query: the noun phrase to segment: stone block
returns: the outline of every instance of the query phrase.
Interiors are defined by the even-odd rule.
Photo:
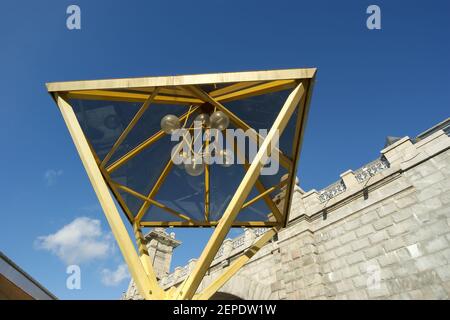
[[[346,260],[349,265],[352,265],[359,262],[364,261],[364,254],[361,252],[355,252],[347,257]]]
[[[342,278],[346,279],[347,278],[351,278],[359,274],[359,269],[357,265],[352,265],[354,266],[349,266],[344,268],[341,270]]]
[[[392,252],[388,253],[386,253],[386,254],[377,258],[378,261],[381,266],[384,267],[391,265],[398,262],[398,259],[396,255]]]
[[[356,233],[359,238],[364,237],[374,232],[372,225],[365,225],[367,226],[363,226],[363,227],[356,230]]]
[[[352,242],[351,246],[354,251],[358,251],[369,246],[370,244],[369,240],[366,238],[362,238],[362,239]]]
[[[423,185],[423,187],[419,193],[418,191],[417,197],[420,202],[438,195],[444,191],[442,186],[436,182],[438,182],[439,181],[434,181],[427,185]]]
[[[393,225],[393,220],[391,216],[386,216],[382,218],[377,220],[373,224],[374,229],[378,231]]]
[[[406,249],[411,257],[414,258],[416,258],[422,256],[423,253],[422,246],[416,243],[417,244],[413,244],[406,247]]]
[[[388,240],[387,240],[384,245],[385,250],[386,252],[390,252],[402,247],[406,244],[404,239],[402,238],[396,238]]]
[[[326,292],[325,290],[325,286],[323,284],[319,284],[308,288],[308,295],[310,299],[314,299],[320,296],[324,296]]]
[[[414,186],[419,190],[426,188],[431,185],[440,183],[438,184],[442,187],[443,187],[441,183],[439,182],[446,181],[445,175],[441,172],[437,171],[423,178],[416,181],[414,181]]]
[[[397,199],[394,201],[396,205],[399,209],[404,208],[413,204],[417,202],[417,200],[415,196],[413,195],[409,195],[401,198]]]
[[[384,254],[384,251],[382,246],[380,245],[376,245],[364,250],[364,254],[367,259],[369,260],[373,258],[377,257]]]
[[[346,231],[350,231],[355,229],[359,227],[361,225],[361,221],[358,219],[356,218],[346,222],[345,223],[344,227]]]
[[[420,289],[416,289],[416,290],[409,291],[408,294],[409,294],[411,299],[416,300],[422,300],[424,299],[424,295],[422,291]]]
[[[446,265],[441,266],[437,268],[436,267],[436,271],[440,279],[445,282],[446,281],[450,281],[450,267],[447,263]]]
[[[448,299],[449,296],[443,286],[439,285],[433,285],[431,286],[425,287],[421,290],[424,294],[424,299],[429,300],[441,300]]]
[[[429,255],[420,257],[416,260],[415,264],[417,268],[419,271],[423,271],[431,269],[434,269],[447,264],[446,260],[443,256],[435,254],[436,255]]]
[[[330,262],[331,270],[336,271],[344,267],[345,266],[345,262],[344,259],[335,259]]]
[[[338,248],[334,249],[334,252],[337,257],[342,257],[346,255],[351,252],[352,252],[352,246],[349,242],[348,244],[339,246]]]
[[[331,250],[339,246],[340,244],[339,240],[337,239],[333,239],[331,240],[326,242],[325,245],[325,249],[327,250]]]
[[[413,211],[410,206],[409,208],[404,208],[392,214],[392,218],[395,223],[398,223],[404,220],[413,216]]]
[[[343,235],[339,238],[341,244],[345,244],[356,239],[356,235],[354,231],[350,231]]]
[[[428,241],[427,241],[422,244],[427,252],[430,253],[432,253],[449,247],[449,244],[445,236],[441,236],[437,238],[433,238]]]
[[[301,259],[302,261],[302,266],[308,266],[312,264],[316,263],[316,257],[312,256],[314,255],[308,255],[310,256],[305,256]]]
[[[381,218],[387,215],[389,215],[398,210],[398,209],[393,201],[389,201],[384,203],[383,204],[380,208],[377,209],[378,214]]]
[[[355,289],[357,290],[353,290],[347,293],[348,298],[352,300],[364,300],[368,299],[368,296],[365,290],[363,289]]]
[[[335,250],[328,250],[321,254],[320,257],[322,262],[327,262],[336,258]]]
[[[412,231],[418,227],[418,226],[417,222],[413,219],[409,219],[401,222],[392,226],[387,229],[389,236],[393,237]]]
[[[390,292],[386,284],[380,284],[378,288],[368,288],[367,291],[369,298],[373,299],[376,298],[385,298],[389,296],[390,294]]]
[[[344,293],[353,289],[353,284],[351,280],[344,280],[336,283],[336,285],[338,293]]]
[[[367,287],[367,277],[364,275],[360,275],[353,278],[352,279],[353,283],[355,288],[363,288]]]
[[[368,224],[378,219],[378,214],[376,210],[372,210],[362,215],[361,219],[361,223],[364,225]]]

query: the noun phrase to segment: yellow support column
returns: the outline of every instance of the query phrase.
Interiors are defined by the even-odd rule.
[[[141,295],[145,299],[155,299],[156,297],[150,293],[151,289],[151,285],[144,268],[141,262],[113,200],[111,195],[94,158],[90,150],[89,145],[79,124],[72,108],[67,101],[58,95],[55,97],[58,105],[83,164],[100,203],[127,265]]]
[[[145,270],[150,282],[151,288],[151,294],[155,295],[159,299],[164,299],[165,293],[159,285],[154,271],[153,264],[149,255],[148,249],[146,243],[146,241],[143,235],[140,227],[137,222],[134,222],[133,227],[138,248],[138,253],[142,264]]]

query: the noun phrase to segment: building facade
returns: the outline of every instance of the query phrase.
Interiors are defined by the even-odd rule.
[[[56,300],[57,298],[38,282],[27,273],[4,254],[0,250],[0,300]]]
[[[354,171],[349,170],[341,174],[341,180],[320,191],[312,190],[305,192],[297,186],[294,194],[288,226],[279,232],[277,237],[263,248],[229,281],[212,298],[219,299],[450,299],[450,118],[414,138],[389,139],[389,144],[381,152],[380,158]],[[169,235],[162,229],[155,229],[147,235],[149,249],[153,255],[160,283],[166,289],[180,284],[193,268],[196,260],[192,258],[186,266],[175,268],[174,272],[169,273],[171,256],[174,248],[180,244],[173,233]],[[203,288],[226,269],[265,229],[245,229],[244,233],[235,239],[227,239],[221,247],[199,289]],[[122,299],[140,299],[134,285],[131,281],[129,287]],[[278,205],[282,206],[284,195],[282,191],[274,199]]]

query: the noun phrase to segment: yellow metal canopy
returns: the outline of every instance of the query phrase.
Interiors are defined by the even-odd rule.
[[[254,244],[258,249],[287,223],[298,160],[316,68],[157,77],[60,82],[48,83],[47,88],[59,107],[107,218],[141,294],[145,298],[208,298],[219,284],[236,272],[252,255],[240,261],[223,279],[201,294],[194,296],[196,289],[230,227],[272,227],[271,231]],[[246,150],[233,150],[243,163],[230,166],[205,165],[204,174],[196,177],[190,176],[172,162],[171,151],[178,142],[172,140],[160,127],[161,118],[168,114],[175,114],[187,129],[192,129],[193,120],[199,113],[221,111],[230,119],[230,128],[246,130],[249,139],[260,142],[257,154],[252,158],[248,158]],[[164,292],[157,284],[140,228],[157,226],[184,227],[217,227],[214,232],[193,272],[177,291]],[[274,153],[278,156],[279,170],[271,175],[261,175],[265,153]],[[134,229],[139,252],[137,256],[119,214],[114,202],[117,202]],[[275,204],[272,197],[285,189],[285,200],[283,204]],[[275,148],[271,147],[279,133],[279,145]],[[268,131],[264,137],[258,133],[261,128]]]

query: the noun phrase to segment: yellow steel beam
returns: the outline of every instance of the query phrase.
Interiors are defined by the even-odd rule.
[[[265,94],[278,91],[294,88],[297,84],[297,80],[278,80],[254,86],[237,91],[225,94],[215,97],[216,100],[220,102],[226,102],[240,99],[244,99],[252,96]]]
[[[216,84],[255,81],[266,81],[288,79],[302,79],[314,77],[317,68],[303,68],[301,69],[267,70],[263,71],[232,72],[224,73],[189,75],[146,77],[132,78],[75,81],[47,83],[46,85],[49,92],[56,92],[76,90],[93,90],[104,89],[108,90],[117,89],[127,89],[148,87],[196,85],[216,83]]]
[[[104,90],[83,90],[81,91],[71,91],[67,92],[67,97],[70,99],[95,100],[119,101],[132,102],[144,102],[148,99],[150,95],[145,93],[124,92],[120,91]],[[194,98],[174,96],[157,95],[154,99],[154,103],[167,104],[180,105],[195,104],[199,104],[203,102],[200,99]]]
[[[141,227],[216,227],[219,223],[219,221],[207,221],[209,222],[201,221],[190,222],[186,221],[163,221],[165,222],[157,221],[141,221],[140,224]],[[234,227],[271,227],[279,225],[279,222],[269,221],[234,221],[232,225]]]
[[[152,144],[160,139],[165,135],[164,131],[160,130],[149,138],[118,159],[113,163],[107,167],[107,172],[110,173],[116,170],[128,161],[133,158]],[[195,112],[199,107],[195,107],[190,111],[189,111],[180,117],[180,120],[183,120],[191,114],[189,113]]]
[[[272,239],[279,229],[278,227],[274,227],[263,234],[260,238],[256,240],[254,244],[249,248],[227,268],[225,270],[221,275],[205,288],[202,292],[198,294],[193,297],[194,300],[208,300],[233,276],[260,250],[264,245]]]
[[[218,89],[209,92],[209,95],[214,98],[223,95],[228,94],[233,92],[251,87],[261,83],[260,81],[249,81],[247,82],[241,82],[237,83]]]
[[[87,140],[88,145],[95,160],[100,170],[107,185],[113,193],[122,209],[125,213],[130,223],[132,223],[133,219],[133,215],[129,209],[121,195],[112,183],[110,177],[106,172],[100,165],[101,162],[98,157],[94,149],[89,140]]]
[[[253,204],[262,198],[266,197],[271,193],[276,190],[280,188],[288,182],[286,181],[282,181],[281,183],[275,186],[273,186],[267,189],[263,192],[253,198],[245,203],[244,204],[241,210]]]
[[[306,125],[311,97],[312,91],[312,87],[314,84],[314,78],[307,81],[306,80],[302,81],[306,89],[307,94],[303,97],[300,103],[299,110],[296,121],[296,129],[293,141],[292,149],[293,155],[299,155]],[[296,161],[290,169],[288,178],[287,182],[284,205],[284,212],[286,212],[283,225],[285,226],[288,222],[293,191],[295,186],[295,180],[298,164],[299,166],[299,161]]]
[[[158,179],[150,191],[147,197],[153,199],[156,195],[162,185],[170,172],[174,164],[171,157],[166,164],[163,170]],[[146,212],[152,204],[148,202],[144,202],[137,214],[135,220],[139,223],[142,219]],[[189,115],[193,113],[193,108],[191,106],[185,119],[183,126],[186,125]],[[174,153],[177,154],[181,149],[182,145],[178,144],[176,149]],[[187,133],[183,136],[184,140]],[[190,128],[192,128],[194,124],[192,124]]]
[[[257,179],[259,175],[263,165],[262,161],[265,157],[274,138],[280,135],[287,125],[289,120],[292,115],[305,91],[303,84],[299,84],[290,94],[261,146],[253,161],[240,184],[213,233],[197,262],[192,272],[187,278],[185,288],[177,295],[176,299],[191,299],[194,295],[199,285],[224,239],[228,233],[235,219]]]
[[[255,130],[227,108],[218,101],[205,92],[201,89],[194,86],[188,86],[187,88],[193,93],[197,95],[201,99],[209,103],[214,106],[219,110],[226,114],[235,125],[248,133],[250,137],[256,142],[264,140],[264,138],[258,134]],[[289,170],[293,162],[277,148],[274,150],[279,153],[279,163],[287,169]]]
[[[156,182],[150,191],[147,197],[148,198],[153,199],[156,194],[159,190],[162,184],[165,180],[173,166],[173,164],[172,159],[169,159],[161,174]],[[135,221],[140,222],[143,217],[145,213],[151,205],[150,201],[145,201],[139,210],[137,215],[136,216]]]
[[[139,256],[148,278],[151,286],[151,294],[155,295],[159,299],[163,299],[165,295],[164,291],[159,285],[154,271],[153,264],[150,258],[145,238],[140,227],[137,223],[133,223],[133,228],[135,236]]]
[[[125,261],[129,268],[131,274],[141,295],[145,299],[159,298],[149,292],[152,288],[143,266],[136,252],[132,242],[116,207],[113,199],[103,178],[99,168],[91,151],[89,145],[77,120],[75,113],[69,103],[57,94],[55,98],[81,159],[96,194],[121,251]]]
[[[118,188],[134,196],[143,201],[146,201],[180,218],[187,221],[192,223],[196,223],[196,221],[191,219],[191,218],[181,213],[180,213],[173,209],[165,205],[138,192],[126,186],[120,184],[116,182],[113,182]]]
[[[102,168],[108,162],[114,153],[117,149],[122,143],[128,135],[148,108],[158,93],[158,89],[157,87],[147,99],[121,134],[112,147],[108,153],[104,158],[101,163]]]
[[[205,163],[204,178],[205,189],[204,200],[204,213],[205,221],[209,221],[210,207],[210,169],[209,164]],[[206,140],[205,144],[206,146],[206,150],[208,150],[209,142],[209,140]]]
[[[284,219],[283,220],[283,215],[268,194],[267,191],[264,186],[260,180],[261,179],[257,179],[255,183],[255,186],[260,194],[260,195],[263,194],[263,199],[266,204],[269,208],[275,220],[281,223]],[[244,153],[242,152],[237,144],[235,144],[235,151],[237,155],[241,160],[246,170],[250,169],[250,165]]]
[[[159,94],[169,96],[185,97],[196,98],[194,95],[184,90],[180,90],[179,88],[174,87],[142,87],[140,88],[135,88],[123,90],[119,90],[122,92],[146,93],[150,93],[150,94],[157,88],[159,89]]]

